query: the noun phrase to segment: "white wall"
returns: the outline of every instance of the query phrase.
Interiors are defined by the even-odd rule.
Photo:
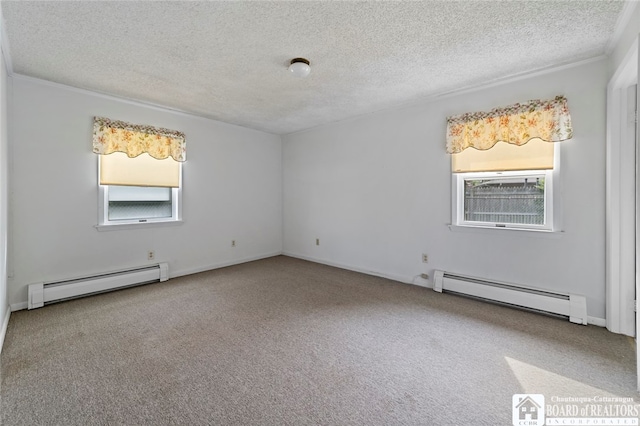
[[[168,261],[171,276],[204,270],[223,265],[279,254],[282,248],[281,137],[201,118],[115,99],[19,76],[13,76],[12,132],[13,168],[11,183],[13,195],[12,251],[10,259],[13,275],[9,282],[9,300],[14,308],[26,307],[27,284],[75,277],[147,264],[147,250],[155,250],[156,262]],[[92,152],[92,120],[95,115],[180,130],[186,134],[188,159],[183,168],[183,226],[99,232],[94,228],[98,219],[97,157]],[[231,247],[231,239],[237,240],[237,247]]]
[[[8,168],[9,164],[8,157],[7,116],[8,81],[7,70],[3,54],[0,51],[0,352],[1,350],[8,321],[9,309],[8,300],[7,273],[8,210]]]
[[[383,112],[286,136],[283,140],[284,252],[291,255],[386,276],[410,283],[419,273],[441,269],[511,282],[587,295],[589,316],[605,317],[604,235],[605,191],[605,106],[607,62],[599,61],[588,64],[392,111]],[[486,110],[532,99],[548,99],[560,94],[567,95],[575,132],[573,140],[561,144],[561,168],[564,232],[551,238],[537,234],[502,231],[479,233],[453,232],[449,229],[451,205],[450,159],[445,151],[446,116],[471,111]],[[429,264],[422,264],[421,253],[429,254]],[[320,246],[315,246],[315,238],[320,238]]]

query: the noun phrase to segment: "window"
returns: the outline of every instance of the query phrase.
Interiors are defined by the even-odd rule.
[[[100,216],[99,225],[140,224],[148,223],[177,222],[181,220],[181,178],[181,164],[170,159],[156,160],[144,154],[132,159],[121,153],[114,153],[107,156],[99,156],[99,212]]]
[[[547,171],[525,170],[527,171],[508,172],[455,173],[454,177],[455,217],[453,223],[464,226],[475,226],[548,230],[553,230],[553,198],[552,194],[553,172]]]
[[[119,121],[114,121],[104,118],[94,117],[93,151],[98,154],[99,214],[98,229],[106,229],[115,225],[142,226],[153,223],[174,224],[181,222],[181,204],[182,164],[186,155],[184,136],[181,132],[147,126],[135,125]]]
[[[144,221],[148,219],[165,219],[173,217],[173,199],[172,188],[160,187],[144,187],[108,185],[105,190],[105,195],[108,202],[108,221],[131,220]]]
[[[452,155],[454,214],[452,223],[456,225],[541,230],[554,230],[553,200],[554,166],[559,153],[555,153],[557,145],[534,138],[525,145],[517,146],[499,142],[490,150],[482,151],[471,149]]]
[[[554,187],[558,186],[559,144],[551,143],[572,139],[573,131],[566,98],[560,96],[550,101],[532,101],[486,112],[469,113],[447,118],[447,152],[451,154],[452,174],[452,225],[492,228],[503,228],[551,231],[557,230],[559,208],[554,209]]]

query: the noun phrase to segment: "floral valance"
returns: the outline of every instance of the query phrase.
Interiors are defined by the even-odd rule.
[[[137,125],[101,117],[94,117],[93,148],[94,153],[104,155],[119,152],[126,153],[128,157],[134,158],[146,152],[152,157],[158,159],[165,159],[171,156],[175,161],[182,162],[186,160],[186,145],[184,133],[172,130],[144,125]]]
[[[491,149],[497,142],[501,141],[516,145],[522,145],[534,138],[539,138],[547,142],[556,142],[571,139],[573,135],[571,120],[566,98],[558,95],[555,99],[545,101],[533,100],[523,104],[517,104],[502,108],[496,108],[489,112],[477,112],[447,117],[447,152],[451,154],[459,153],[470,147],[481,150]]]

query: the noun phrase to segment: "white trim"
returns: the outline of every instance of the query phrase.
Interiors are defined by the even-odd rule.
[[[4,320],[0,329],[0,355],[2,352],[4,341],[8,327],[10,317],[11,313],[11,309],[9,309],[9,306],[6,306],[6,314]]]
[[[283,255],[322,264],[365,274],[388,279],[399,282],[429,288],[433,288],[429,281],[420,278],[420,274],[413,277],[371,270],[367,268],[353,266],[331,261],[330,260],[283,251]]]
[[[401,110],[432,103],[449,98],[464,94],[467,94],[483,90],[549,74],[609,59],[606,55],[600,55],[598,56],[574,62],[563,63],[517,74],[502,77],[475,85],[466,86],[448,91],[426,96],[419,99],[372,111],[371,112],[335,121],[288,133],[281,134],[283,136],[303,134],[309,131],[313,131],[327,127],[340,124],[345,124],[359,120],[365,117],[373,116],[382,112]]]
[[[623,33],[630,20],[633,15],[638,4],[637,0],[632,1],[625,1],[622,9],[618,16],[614,29],[614,31],[609,40],[605,48],[605,53],[607,56],[611,54],[620,40]]]
[[[597,317],[588,316],[587,319],[589,325],[592,325],[600,327],[606,327],[606,319]]]
[[[14,303],[10,305],[11,311],[12,312],[28,309],[28,302],[26,301],[23,302],[20,302]]]
[[[0,48],[5,61],[5,64],[8,76],[9,77],[13,74],[13,70],[12,61],[10,53],[11,52],[9,43],[8,36],[6,29],[6,23],[0,6]]]
[[[638,266],[640,263],[640,216],[638,212],[640,209],[640,175],[639,171],[640,159],[640,151],[638,147],[640,140],[640,121],[638,115],[640,108],[640,33],[634,42],[636,57],[636,70],[635,74],[636,80],[636,101],[635,122],[636,120],[635,133],[636,137],[635,141],[636,153],[635,166],[636,204],[634,214],[635,212],[635,257],[633,266],[635,271],[634,289],[633,314],[635,321],[635,335],[637,336],[640,329],[640,315],[637,314],[637,298],[640,291],[640,272]],[[636,369],[637,389],[640,390],[640,359],[637,354],[640,350],[640,341],[636,338]]]
[[[614,123],[614,118],[621,116],[619,94],[614,95],[614,91],[610,86],[607,92],[606,169],[605,226],[605,255],[606,317],[608,330],[615,333],[620,333],[620,314],[618,308],[620,296],[620,245],[621,233],[619,213],[621,204],[620,187],[621,178],[620,173],[620,132],[619,123]],[[617,213],[617,217],[613,217]]]
[[[9,78],[12,73],[12,65],[8,39],[6,29],[6,25],[2,11],[1,4],[0,7],[0,49],[3,56],[7,73],[7,98],[7,110],[10,110],[9,89],[10,85]],[[11,313],[11,308],[7,305],[6,307],[6,312],[0,327],[0,353],[2,352],[4,341],[6,334]],[[8,266],[5,255],[4,261],[6,270],[3,271],[5,278],[8,276]],[[6,240],[7,235],[5,236],[5,254],[8,254],[9,249],[9,245]],[[8,202],[9,194],[10,192],[8,187],[4,188],[8,197],[3,201]],[[5,161],[4,166],[9,167],[9,161]],[[7,111],[7,124],[10,122]],[[7,157],[9,154],[9,149],[7,146]],[[9,213],[9,209],[6,210],[7,216]],[[9,176],[8,170],[5,176]],[[5,217],[5,221],[7,221],[9,217]],[[8,281],[4,284],[8,287]],[[7,228],[7,234],[10,231]],[[9,133],[7,130],[7,138]]]
[[[638,36],[636,38],[625,55],[619,66],[616,70],[608,83],[607,87],[608,91],[626,84],[632,84],[636,81],[637,73],[638,43]]]
[[[109,221],[108,217],[109,195],[109,185],[100,185],[101,167],[100,155],[96,155],[97,159],[97,167],[98,173],[97,177],[98,187],[98,224],[94,227],[99,231],[110,231],[132,229],[140,229],[154,227],[176,226],[183,224],[182,217],[182,163],[179,164],[179,186],[176,188],[171,188],[172,216],[164,218],[151,218],[140,221]]]
[[[200,267],[184,269],[175,271],[170,270],[170,278],[174,278],[208,271],[255,261],[277,256],[284,254],[280,251],[276,252],[272,252],[246,257],[244,258],[215,263]]]
[[[94,225],[94,228],[98,231],[102,232],[109,231],[118,231],[132,229],[138,229],[155,228],[171,226],[178,226],[184,224],[184,220],[168,220],[166,221],[153,221],[134,223],[117,223]]]
[[[527,71],[510,75],[509,76],[501,77],[475,85],[466,86],[438,94],[432,96],[433,101],[456,96],[462,94],[466,94],[502,85],[529,79],[577,67],[596,62],[603,61],[609,58],[605,55],[599,55],[594,57],[582,60],[557,64],[539,68],[531,71]]]
[[[252,256],[237,260],[217,263],[203,267],[186,269],[174,271],[170,274],[170,278],[175,278],[179,277],[235,265],[282,255],[309,261],[352,271],[380,277],[403,283],[432,289],[433,285],[431,280],[425,280],[418,275],[411,277],[401,275],[378,272],[363,268],[355,267],[314,257],[296,254],[289,252],[273,252],[260,255]],[[25,310],[28,306],[28,302],[18,302],[11,305],[7,312],[3,327],[0,331],[0,353],[2,348],[2,343],[8,324],[10,313],[21,310]],[[606,327],[606,320],[601,318],[588,316],[588,324],[601,327]]]
[[[109,231],[136,228],[140,228],[149,227],[154,225],[158,226],[173,226],[182,224],[182,192],[181,185],[177,188],[171,188],[172,213],[172,217],[156,218],[149,218],[141,220],[131,220],[109,221],[108,216],[108,209],[109,203],[108,199],[109,189],[109,185],[99,185],[98,208],[98,224],[94,227],[99,231]]]
[[[295,135],[333,125],[351,122],[386,111],[399,110],[430,103],[463,94],[471,93],[493,87],[511,83],[565,70],[608,59],[607,55],[601,55],[578,61],[562,63],[499,78],[478,84],[466,86],[449,91],[436,93],[416,100],[402,103],[355,116],[287,133],[273,133],[266,130],[248,127],[222,121],[204,115],[154,103],[76,87],[15,73],[10,68],[10,62],[7,62],[9,76],[17,80],[23,80],[55,88],[70,90],[79,93],[106,99],[119,101],[133,105],[140,106],[164,112],[170,112],[185,116],[214,122],[224,125],[279,136]]]
[[[624,226],[621,215],[628,202],[628,194],[623,194],[621,190],[623,186],[622,165],[625,160],[636,161],[623,155],[621,142],[626,131],[626,88],[637,82],[638,68],[638,39],[637,37],[607,85],[606,150],[606,236],[605,245],[606,295],[606,328],[612,332],[634,336],[635,326],[635,314],[631,308],[629,294],[635,292],[635,282],[622,276],[623,271],[637,266],[624,263],[623,254],[636,248],[626,246],[623,231]]]
[[[554,167],[552,171],[552,194],[551,198],[553,207],[553,216],[552,214],[553,228],[553,232],[563,232],[564,221],[563,186],[564,183],[561,175],[562,173],[561,163],[562,155],[561,155],[563,143],[571,143],[569,141],[559,143],[555,143],[554,152]]]
[[[278,251],[242,258],[208,265],[201,267],[185,269],[173,271],[169,267],[169,279],[217,269],[241,264],[249,262],[268,258],[278,256],[284,253]],[[27,309],[28,307],[28,301],[18,302],[10,305],[12,312]]]
[[[169,112],[181,116],[203,120],[210,122],[214,122],[221,125],[233,127],[265,134],[280,136],[280,135],[268,131],[239,125],[218,120],[214,118],[164,105],[154,103],[110,94],[76,87],[24,75],[14,72],[11,76],[17,81],[21,80],[58,89],[62,89],[90,96],[121,102],[132,105],[147,108],[165,113]]]
[[[484,228],[493,230],[498,229],[512,229],[532,231],[542,231],[551,232],[557,228],[554,213],[554,204],[555,198],[553,197],[554,177],[555,177],[554,170],[521,170],[519,171],[489,172],[476,172],[452,173],[452,224],[455,226]],[[508,223],[486,222],[468,221],[464,219],[465,201],[464,197],[465,193],[465,181],[470,180],[487,179],[532,178],[535,177],[545,177],[544,204],[544,225],[539,225],[516,223]]]
[[[530,237],[557,239],[562,237],[565,231],[554,231],[538,229],[508,228],[491,227],[481,226],[470,226],[447,224],[451,232],[474,233],[478,233],[488,235],[495,234],[510,235],[516,235]]]

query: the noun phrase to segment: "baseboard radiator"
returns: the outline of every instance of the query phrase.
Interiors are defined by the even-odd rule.
[[[28,309],[38,308],[48,304],[104,292],[131,286],[160,281],[168,281],[168,263],[160,263],[160,264],[86,277],[62,281],[45,283],[36,283],[28,286]]]
[[[568,317],[571,322],[579,324],[587,324],[586,296],[572,294],[560,293],[524,286],[467,276],[436,270],[434,276],[434,290],[438,292],[449,292],[522,308],[529,310]]]

